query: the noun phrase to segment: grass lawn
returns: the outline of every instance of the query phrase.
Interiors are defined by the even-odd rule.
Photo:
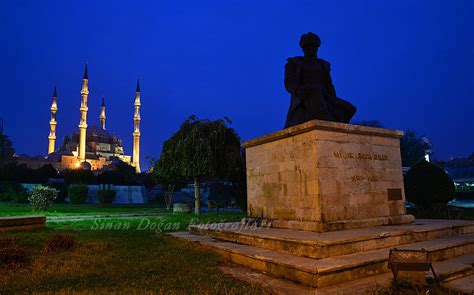
[[[83,294],[105,294],[112,293],[135,294],[262,294],[266,292],[261,287],[237,280],[224,274],[216,267],[225,262],[219,256],[193,244],[164,235],[163,231],[184,230],[190,221],[196,222],[193,214],[182,214],[157,218],[113,219],[95,221],[61,222],[49,223],[46,230],[30,232],[13,232],[0,234],[0,239],[14,236],[19,237],[19,241],[25,248],[30,261],[12,266],[0,266],[0,293],[5,294],[54,292],[63,293],[79,292]],[[44,251],[45,241],[57,233],[67,233],[76,237],[76,248],[51,253]],[[200,222],[235,221],[241,218],[243,214],[221,214],[209,213],[200,215]],[[162,231],[156,231],[162,223]],[[174,227],[165,228],[169,223]]]
[[[102,206],[95,204],[74,204],[62,203],[54,204],[48,211],[40,212],[33,212],[29,204],[24,204],[5,202],[0,202],[0,216],[17,216],[32,215],[59,216],[82,216],[120,214],[147,214],[154,215],[152,214],[171,212],[165,208],[159,208],[153,205],[148,204],[126,205],[112,205]]]

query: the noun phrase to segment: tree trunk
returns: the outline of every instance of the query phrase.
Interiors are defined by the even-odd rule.
[[[200,192],[200,185],[198,177],[196,177],[194,178],[195,192],[195,214],[198,215],[200,214],[201,199]]]

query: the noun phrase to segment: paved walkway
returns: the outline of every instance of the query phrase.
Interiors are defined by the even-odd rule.
[[[142,218],[149,218],[165,216],[172,215],[172,213],[158,213],[156,214],[107,214],[89,215],[67,216],[50,216],[46,217],[47,222],[58,222],[75,221],[79,221],[95,219],[119,219]]]

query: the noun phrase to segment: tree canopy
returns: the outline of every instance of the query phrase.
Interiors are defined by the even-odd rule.
[[[415,165],[419,162],[425,159],[426,152],[431,150],[431,145],[424,137],[417,135],[416,131],[407,130],[402,138],[400,142],[401,155],[402,161],[402,165],[405,167],[411,167]]]
[[[0,167],[6,164],[11,162],[15,153],[15,150],[12,142],[7,135],[1,134],[0,135]]]
[[[198,119],[194,114],[185,120],[181,125],[179,130],[170,138],[164,142],[162,152],[160,157],[157,161],[154,170],[160,180],[166,183],[172,183],[188,177],[193,177],[198,187],[200,177],[217,177],[227,179],[233,179],[238,177],[243,170],[243,159],[241,153],[240,142],[240,138],[233,128],[228,127],[231,123],[230,119],[216,120]],[[196,213],[198,213],[199,199],[199,188],[196,186]]]
[[[433,164],[423,160],[420,161],[409,170],[405,176],[404,180],[406,197],[408,201],[414,202],[418,206],[424,208],[429,208],[433,204],[439,203],[440,204],[445,204],[455,197],[455,187],[453,182],[443,169]]]

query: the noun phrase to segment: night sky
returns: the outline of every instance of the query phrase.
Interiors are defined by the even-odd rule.
[[[359,108],[354,120],[379,120],[387,127],[401,130],[412,129],[432,139],[435,155],[441,159],[468,155],[474,151],[473,121],[474,107],[474,0],[439,1],[431,0],[380,1],[252,1],[56,1],[0,1],[1,115],[5,121],[5,133],[11,137],[18,154],[41,155],[47,154],[51,98],[55,82],[58,90],[57,147],[65,136],[78,129],[81,83],[85,60],[89,65],[89,102],[88,125],[99,125],[100,97],[105,96],[107,108],[107,129],[122,137],[126,154],[132,155],[133,107],[136,79],[140,79],[142,108],[141,169],[148,167],[148,158],[159,156],[162,144],[191,113],[201,118],[217,119],[228,115],[243,141],[282,129],[289,104],[289,96],[283,84],[285,58],[301,54],[298,44],[300,35],[309,31],[317,33],[323,41],[318,55],[331,62],[333,80],[339,97],[349,100]]]

